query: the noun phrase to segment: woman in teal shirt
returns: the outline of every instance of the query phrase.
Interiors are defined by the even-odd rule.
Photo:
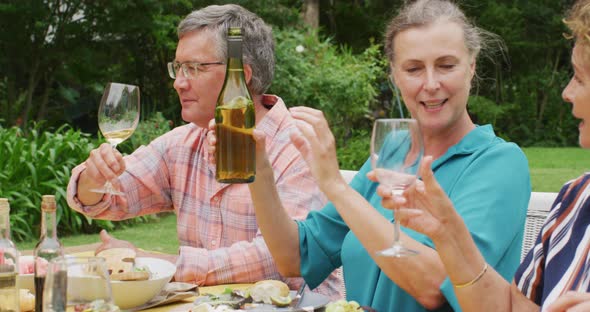
[[[530,192],[530,180],[526,158],[518,147],[495,136],[490,126],[475,126],[467,112],[467,102],[475,69],[476,59],[483,43],[481,30],[469,23],[460,9],[448,0],[418,0],[407,6],[391,21],[387,31],[385,45],[393,77],[412,116],[419,122],[424,142],[424,153],[435,158],[435,175],[467,224],[478,246],[490,264],[507,279],[511,278],[518,265],[523,228]],[[291,108],[292,117],[297,120],[300,133],[293,133],[290,138],[306,160],[320,188],[331,202],[321,210],[311,212],[305,221],[294,222],[282,208],[271,166],[266,156],[264,135],[255,129],[254,136],[257,143],[257,179],[249,185],[259,227],[280,272],[285,276],[303,276],[311,287],[315,287],[336,268],[343,266],[347,298],[382,311],[459,310],[457,302],[443,265],[430,239],[404,228],[402,238],[404,245],[420,253],[415,256],[404,258],[386,258],[377,256],[375,252],[391,246],[393,238],[392,213],[382,208],[369,163],[365,164],[349,186],[339,172],[334,138],[322,113],[307,107]]]

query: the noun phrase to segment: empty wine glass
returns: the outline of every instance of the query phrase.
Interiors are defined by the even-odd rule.
[[[139,87],[132,85],[116,83],[110,83],[107,84],[102,97],[98,113],[98,122],[101,133],[113,148],[131,136],[135,130],[139,122],[140,102],[140,96]],[[106,193],[116,195],[123,195],[125,194],[114,189],[110,181],[107,181],[102,189],[91,189],[91,191],[99,193]]]
[[[49,264],[43,292],[43,312],[61,312],[66,311],[67,306],[72,306],[75,312],[89,311],[100,312],[115,312],[120,310],[113,302],[110,280],[106,264],[105,259],[100,257],[56,257]]]
[[[423,154],[423,147],[422,138],[417,121],[413,119],[377,119],[374,124],[371,142],[371,164],[379,183],[390,188],[393,196],[401,195],[406,188],[415,182],[419,164]],[[395,217],[394,212],[394,242],[392,246],[384,250],[377,252],[378,255],[392,257],[403,257],[417,254],[416,251],[404,247],[400,239],[400,232],[399,223]]]

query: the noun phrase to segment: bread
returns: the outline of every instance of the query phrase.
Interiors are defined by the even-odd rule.
[[[110,248],[102,251],[96,254],[96,256],[105,258],[108,271],[110,275],[124,273],[133,271],[133,265],[136,254],[135,250],[128,248]]]
[[[250,294],[254,302],[263,302],[267,304],[272,304],[271,297],[284,297],[289,296],[290,291],[288,285],[281,281],[277,280],[265,280],[255,283],[250,289]]]
[[[144,271],[135,271],[131,272],[115,273],[111,274],[111,280],[116,281],[135,281],[148,280],[150,276],[148,272]]]

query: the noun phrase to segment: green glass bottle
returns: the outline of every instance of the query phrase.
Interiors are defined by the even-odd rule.
[[[228,54],[225,80],[217,101],[215,116],[217,141],[216,146],[216,180],[223,183],[249,183],[255,180],[255,144],[252,134],[255,124],[255,113],[254,104],[246,83],[243,66],[242,55],[242,32],[240,27],[230,27],[228,31],[227,43],[228,49]]]
[[[17,283],[18,277],[18,252],[14,244],[10,238],[10,218],[9,220],[10,207],[7,198],[0,198],[0,312],[19,312],[20,308],[19,303],[19,291]]]
[[[39,312],[43,311],[43,292],[47,266],[50,261],[55,258],[64,255],[63,247],[57,236],[56,203],[55,197],[52,195],[42,195],[41,211],[42,215],[41,224],[41,234],[40,239],[34,250],[34,259],[35,263],[34,268],[35,298],[35,311]]]

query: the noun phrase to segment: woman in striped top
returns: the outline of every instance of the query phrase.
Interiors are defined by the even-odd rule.
[[[431,237],[448,273],[463,311],[571,311],[590,311],[590,173],[585,174],[563,186],[539,235],[537,241],[520,266],[511,285],[490,267],[485,262],[467,228],[434,177],[431,169],[432,157],[425,157],[421,167],[422,182],[407,190],[403,197],[390,197],[390,191],[380,186],[378,192],[383,198],[383,207],[398,209],[396,214],[403,225],[423,233]],[[572,104],[573,117],[581,120],[579,127],[579,144],[585,148],[590,148],[590,0],[578,0],[565,20],[575,42],[571,60],[574,68],[574,75],[562,93],[563,99]]]

